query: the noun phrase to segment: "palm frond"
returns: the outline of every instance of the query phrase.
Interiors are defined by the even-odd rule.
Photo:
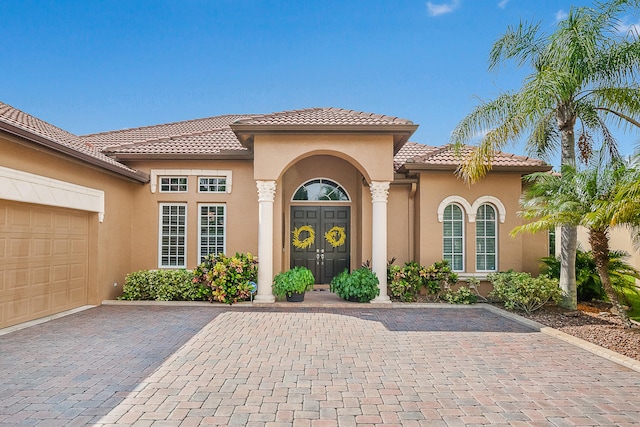
[[[504,34],[494,42],[489,57],[489,70],[495,69],[500,64],[508,59],[515,59],[520,67],[533,59],[546,44],[545,36],[539,33],[540,23],[534,24],[521,21],[517,27],[509,26]]]

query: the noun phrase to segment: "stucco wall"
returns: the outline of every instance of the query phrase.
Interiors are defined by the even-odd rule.
[[[314,155],[329,155],[341,158],[355,166],[367,180],[389,181],[393,180],[393,138],[389,135],[315,135],[297,134],[299,135],[256,135],[254,143],[255,179],[266,180],[278,179],[287,169],[299,160]]]
[[[538,259],[548,253],[547,233],[540,233],[536,235],[526,235],[520,234],[514,237],[509,236],[512,229],[523,222],[517,215],[522,188],[520,173],[507,173],[493,172],[476,184],[469,186],[459,179],[450,171],[436,172],[430,171],[420,173],[419,204],[419,216],[420,238],[416,245],[420,264],[429,265],[442,258],[442,224],[438,219],[437,211],[441,202],[450,196],[457,196],[467,201],[470,206],[477,200],[485,196],[496,197],[504,206],[506,213],[504,222],[498,221],[498,270],[503,271],[511,269],[538,273]],[[465,242],[465,273],[475,273],[475,223],[469,221],[465,210],[464,232]]]
[[[226,208],[226,253],[232,255],[238,252],[250,252],[257,255],[258,217],[258,199],[251,161],[228,160],[210,161],[176,160],[178,161],[128,162],[130,166],[150,174],[152,170],[177,171],[166,175],[175,176],[184,176],[183,171],[216,170],[232,170],[232,193],[198,193],[198,175],[188,175],[188,191],[177,193],[161,192],[159,185],[153,194],[150,185],[140,186],[134,189],[132,200],[132,233],[131,246],[133,270],[150,269],[159,269],[158,259],[159,241],[159,211],[161,203],[187,203],[187,268],[192,269],[199,265],[198,242],[198,203],[224,204]]]
[[[3,133],[0,137],[0,165],[5,167],[86,187],[103,190],[105,194],[105,213],[103,222],[98,222],[98,213],[91,213],[90,218],[91,238],[89,250],[89,263],[88,304],[97,304],[106,299],[112,299],[121,293],[125,275],[131,271],[131,248],[129,244],[131,233],[131,208],[133,191],[143,185],[129,180],[50,151],[30,144]],[[119,283],[118,287],[114,289],[113,283]]]

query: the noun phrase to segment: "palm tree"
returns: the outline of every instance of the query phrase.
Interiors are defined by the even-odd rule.
[[[452,134],[451,141],[458,147],[475,140],[481,135],[479,143],[461,163],[458,172],[469,184],[479,180],[490,170],[493,156],[506,145],[527,136],[528,150],[543,158],[560,147],[561,165],[576,166],[576,129],[580,156],[585,160],[590,157],[595,135],[599,137],[613,154],[616,150],[616,143],[607,125],[612,124],[624,127],[640,127],[640,123],[634,119],[640,112],[640,88],[636,82],[640,66],[640,43],[636,32],[619,33],[621,15],[640,6],[640,0],[611,0],[597,3],[595,8],[573,7],[566,18],[558,23],[557,29],[549,36],[540,31],[540,24],[521,23],[516,27],[510,27],[494,44],[490,54],[489,69],[492,70],[511,59],[520,67],[526,65],[532,69],[518,92],[500,94],[496,99],[482,103],[458,124]],[[577,247],[577,229],[572,226],[563,226],[561,234],[561,286],[566,295],[564,306],[576,308],[575,256]]]
[[[525,192],[520,216],[533,221],[513,229],[512,234],[523,232],[537,232],[559,226],[584,226],[588,231],[589,239],[596,268],[604,290],[618,315],[622,318],[626,328],[632,325],[620,303],[617,293],[612,284],[610,273],[610,261],[609,230],[615,213],[611,208],[622,185],[627,182],[640,179],[640,171],[626,166],[619,158],[609,163],[603,162],[603,156],[597,155],[585,170],[578,171],[571,164],[562,167],[562,177],[551,174],[533,174],[524,178],[534,184]],[[623,225],[635,227],[640,226],[640,216],[636,215],[635,219]]]

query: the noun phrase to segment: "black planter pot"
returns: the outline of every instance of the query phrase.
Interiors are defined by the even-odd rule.
[[[285,299],[289,302],[302,302],[304,299],[305,294],[304,292],[302,293],[292,293],[291,295],[287,295]]]

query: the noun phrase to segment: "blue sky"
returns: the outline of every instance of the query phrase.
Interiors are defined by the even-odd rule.
[[[339,107],[408,118],[421,126],[411,140],[432,145],[446,144],[455,125],[482,99],[494,98],[501,91],[518,88],[526,71],[508,67],[489,73],[486,62],[491,45],[508,27],[522,20],[541,22],[543,31],[552,32],[558,19],[574,5],[591,5],[593,1],[549,0],[354,0],[282,1],[234,0],[128,1],[0,0],[0,40],[0,70],[0,100],[74,133],[83,134],[226,114],[271,112],[312,107]],[[618,134],[624,153],[631,153],[639,137]],[[521,146],[512,146],[507,151],[524,154]],[[638,23],[638,16],[627,17],[628,26]]]

